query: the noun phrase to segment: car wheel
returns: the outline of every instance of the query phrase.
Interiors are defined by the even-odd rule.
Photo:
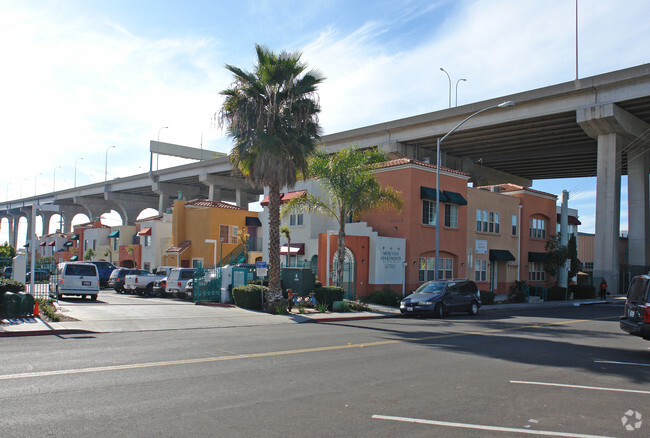
[[[150,284],[145,288],[145,292],[144,292],[146,296],[152,296],[153,294],[153,286],[154,285]]]
[[[442,303],[437,303],[434,310],[434,317],[437,318],[442,318],[444,315],[444,308]]]
[[[95,294],[96,295],[92,295],[91,298],[92,301],[96,301],[97,299],[97,295]]]
[[[82,299],[86,299],[87,296],[86,295],[82,295],[81,297]]]
[[[473,301],[468,312],[469,315],[473,316],[477,315],[478,311],[478,303],[475,301]]]

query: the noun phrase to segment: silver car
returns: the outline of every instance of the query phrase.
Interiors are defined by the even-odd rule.
[[[165,288],[165,292],[170,295],[180,298],[184,298],[188,293],[191,294],[191,292],[188,292],[186,287],[189,280],[193,278],[196,269],[192,268],[172,268],[167,277],[167,283]],[[190,299],[193,295],[189,295]]]

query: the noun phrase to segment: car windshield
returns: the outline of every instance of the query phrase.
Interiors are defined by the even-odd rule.
[[[434,281],[422,284],[418,289],[413,292],[415,293],[425,294],[438,293],[443,292],[446,284],[446,282]]]
[[[628,300],[636,302],[646,301],[646,294],[648,283],[648,278],[640,277],[635,278],[630,286],[628,293]]]

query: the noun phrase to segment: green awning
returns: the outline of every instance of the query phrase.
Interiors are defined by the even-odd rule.
[[[547,254],[548,253],[534,252],[529,252],[528,255],[528,262],[546,263],[548,261]]]
[[[63,246],[66,247],[71,247],[73,246],[73,242],[72,241],[69,241],[65,242]]]
[[[79,234],[74,234],[71,238],[71,240],[78,240],[79,238]]]
[[[436,200],[436,189],[423,186],[421,186],[420,191],[420,199]],[[445,202],[445,196],[443,192],[439,190],[439,201],[441,202]]]
[[[515,258],[509,250],[505,250],[491,249],[489,251],[489,259],[492,261],[513,261],[517,260]]]
[[[460,193],[448,191],[444,191],[443,193],[444,193],[446,200],[445,202],[459,205],[467,205],[467,201],[465,199]]]
[[[74,257],[73,255],[70,259],[70,261],[76,261],[78,260],[78,256],[76,254]]]
[[[119,238],[119,230],[114,230],[116,231],[112,231],[108,236],[110,238]]]

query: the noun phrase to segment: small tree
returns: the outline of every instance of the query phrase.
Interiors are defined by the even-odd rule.
[[[563,267],[568,259],[568,247],[561,244],[560,237],[559,235],[552,235],[546,243],[545,248],[547,252],[546,255],[547,259],[544,265],[544,270],[550,275],[556,277],[559,269]]]
[[[246,261],[247,264],[248,262],[248,256],[249,244],[250,234],[246,233],[244,229],[240,229],[237,234],[239,242],[244,245],[244,253]]]
[[[85,251],[84,256],[84,260],[91,260],[95,257],[96,253],[95,252],[92,248],[89,248]]]
[[[281,228],[280,229],[280,234],[282,234],[287,240],[287,255],[286,260],[287,258],[286,264],[287,268],[290,264],[291,240],[291,233],[290,229],[287,224],[283,224]]]
[[[1,246],[0,247],[0,257],[4,257],[11,258],[15,257],[16,253],[16,249],[12,246],[6,242]]]
[[[137,268],[137,264],[135,261],[134,255],[135,249],[133,246],[129,245],[126,249],[126,251],[131,257],[133,264],[133,266]]]
[[[578,258],[577,251],[577,240],[575,235],[571,233],[568,243],[568,256],[570,260],[569,278],[573,278],[575,276],[580,272],[581,268],[581,262]]]

